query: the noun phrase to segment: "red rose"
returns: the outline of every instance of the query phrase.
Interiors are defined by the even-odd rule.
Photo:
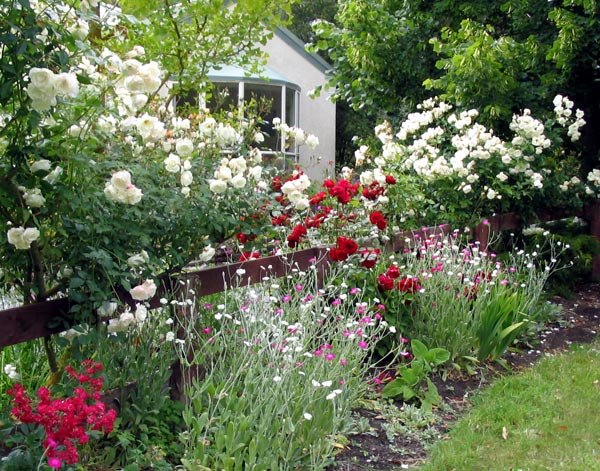
[[[396,179],[392,175],[388,175],[384,178],[386,179],[386,183],[392,185],[396,183]]]
[[[340,262],[346,260],[348,257],[348,253],[342,249],[338,248],[332,248],[329,253],[331,260]]]
[[[388,269],[386,273],[386,274],[389,278],[396,279],[400,277],[400,271],[398,267],[394,265],[391,265]]]
[[[358,248],[358,244],[353,240],[345,237],[338,237],[337,242],[337,247],[344,251],[349,255],[351,255],[357,252]]]
[[[377,211],[375,211],[370,214],[369,218],[371,223],[375,225],[381,230],[385,230],[387,226],[387,221],[381,212]]]
[[[398,290],[409,293],[413,294],[421,289],[418,278],[406,276],[398,281]]]
[[[386,275],[385,274],[381,274],[378,278],[378,286],[380,290],[391,291],[394,287],[394,280]]]

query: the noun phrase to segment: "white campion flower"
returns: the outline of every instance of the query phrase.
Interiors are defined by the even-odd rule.
[[[171,153],[164,161],[165,168],[168,172],[172,173],[176,173],[180,171],[181,167],[181,160],[179,156],[175,154]]]
[[[145,281],[141,284],[136,286],[128,291],[134,300],[142,301],[147,300],[151,298],[156,294],[157,288],[155,282],[150,279]]]
[[[37,240],[40,235],[40,231],[36,228],[25,228],[21,226],[21,227],[12,228],[7,231],[7,238],[9,243],[13,245],[19,250],[28,250],[33,242]]]
[[[175,146],[177,154],[183,157],[187,157],[193,153],[194,149],[194,145],[191,139],[187,138],[177,139]]]
[[[170,331],[166,333],[165,337],[165,341],[167,342],[171,342],[175,339],[175,335],[174,332]]]
[[[29,207],[34,208],[39,208],[45,205],[46,200],[42,194],[40,189],[35,188],[33,189],[25,189],[23,197],[25,202]]]

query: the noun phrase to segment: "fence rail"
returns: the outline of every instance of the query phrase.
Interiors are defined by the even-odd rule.
[[[179,290],[183,284],[187,290],[192,289],[198,297],[223,291],[232,287],[258,283],[266,277],[275,278],[287,276],[293,269],[306,270],[315,264],[321,281],[329,268],[328,247],[318,247],[298,251],[283,255],[267,257],[184,272],[172,277],[162,279],[156,296],[150,300],[150,308],[161,307],[160,299]],[[36,303],[0,311],[0,323],[2,330],[0,337],[0,348],[60,333],[78,324],[78,317],[70,311],[72,304],[66,297],[54,300]],[[472,238],[480,243],[480,248],[486,250],[490,233],[522,227],[523,222],[519,214],[494,215],[473,229]],[[577,216],[589,221],[589,233],[600,240],[600,200],[594,200],[580,212],[558,212],[538,214],[538,221],[543,222]],[[407,240],[437,234],[447,234],[451,227],[444,225],[395,234],[385,246],[387,251],[398,251],[405,247]],[[596,256],[593,262],[591,277],[595,280],[600,279],[600,256]],[[117,294],[119,300],[133,306],[135,302],[126,290]]]

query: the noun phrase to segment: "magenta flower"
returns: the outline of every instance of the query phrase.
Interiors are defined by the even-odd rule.
[[[212,331],[212,329],[210,328],[206,328],[202,329],[202,332],[206,334],[210,334]]]
[[[368,344],[362,340],[358,342],[358,346],[363,349],[367,349],[368,348]]]
[[[290,295],[284,295],[282,299],[283,302],[288,302],[292,299]]]
[[[317,350],[315,350],[314,353],[315,356],[319,356],[323,354],[323,350],[319,349]]]
[[[301,285],[296,285],[295,287],[296,291],[301,291],[303,290],[303,286]]]
[[[331,361],[335,359],[335,354],[331,353],[329,353],[325,355],[325,359],[328,361]]]
[[[48,465],[52,468],[58,469],[61,468],[62,464],[62,462],[59,458],[55,457],[52,457],[48,459]]]
[[[348,364],[348,361],[344,359],[340,359],[340,364],[345,366],[346,365]]]

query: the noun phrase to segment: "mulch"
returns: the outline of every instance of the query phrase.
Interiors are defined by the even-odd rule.
[[[386,418],[375,409],[363,408],[356,410],[357,415],[368,420],[371,427],[369,432],[351,436],[350,441],[336,457],[336,463],[329,467],[329,471],[395,471],[403,469],[414,469],[427,458],[427,447],[437,440],[442,440],[454,423],[470,406],[470,397],[496,377],[500,375],[512,374],[535,364],[541,357],[568,351],[575,344],[583,344],[591,342],[600,332],[600,283],[589,283],[575,288],[570,298],[555,297],[550,301],[561,306],[563,316],[545,327],[532,342],[516,351],[508,352],[503,358],[510,367],[510,371],[497,365],[490,365],[484,370],[472,375],[461,374],[451,375],[444,380],[435,379],[438,390],[443,399],[443,406],[438,409],[425,434],[419,433],[396,434],[390,442],[384,428]]]

